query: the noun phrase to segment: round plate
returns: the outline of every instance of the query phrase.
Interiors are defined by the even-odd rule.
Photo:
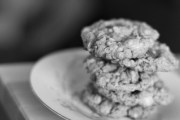
[[[80,91],[85,87],[89,80],[89,77],[86,71],[83,67],[83,62],[84,58],[89,54],[81,49],[76,49],[71,49],[50,54],[50,55],[46,56],[36,63],[32,70],[30,78],[30,83],[33,91],[38,98],[51,110],[63,118],[69,120],[106,120],[100,117],[94,113],[80,101],[79,96]],[[161,108],[158,113],[150,118],[150,120],[180,120],[180,94],[178,93],[180,90],[180,78],[178,74],[174,72],[169,73],[159,73],[160,77],[162,78],[175,96],[175,99],[172,104]]]

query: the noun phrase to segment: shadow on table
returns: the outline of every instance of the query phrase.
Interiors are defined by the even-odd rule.
[[[7,115],[2,105],[0,103],[0,120],[10,120]]]

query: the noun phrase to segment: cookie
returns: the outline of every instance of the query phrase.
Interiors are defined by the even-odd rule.
[[[167,45],[156,42],[153,46],[153,47],[149,49],[145,55],[141,58],[135,59],[126,59],[122,60],[117,63],[113,63],[113,61],[108,61],[101,58],[97,58],[91,55],[85,60],[84,64],[88,71],[91,73],[95,72],[96,74],[104,72],[103,73],[114,71],[121,68],[125,68],[132,69],[139,72],[166,72],[174,70],[178,68],[179,64],[179,62],[171,52],[168,46]]]
[[[125,59],[119,62],[120,65],[128,68],[132,68],[138,71],[143,72],[166,72],[174,70],[178,68],[179,64],[179,62],[171,52],[169,48],[166,44],[162,44],[158,42],[156,42],[153,47],[149,49],[144,57],[140,59]]]
[[[159,80],[159,79],[156,73],[149,73],[139,72],[132,69],[130,69],[112,64],[105,61],[100,60],[96,59],[93,57],[89,58],[88,57],[85,61],[85,66],[87,70],[91,77],[91,82],[92,80],[95,84],[97,88],[98,87],[104,88],[108,90],[119,90],[123,91],[130,92],[137,90],[143,90],[153,85],[154,83],[155,82]]]
[[[148,50],[150,48],[154,45],[154,42],[158,39],[159,35],[159,33],[154,29],[150,26],[144,22],[132,21],[125,19],[113,19],[108,21],[104,21],[102,20],[97,22],[90,26],[86,27],[83,29],[81,34],[85,49],[87,50],[96,57],[98,57],[103,58],[108,60],[119,61],[124,59],[137,58],[141,58]]]
[[[126,73],[122,73],[118,75],[115,75],[111,73],[107,73],[109,74],[102,74],[102,75],[91,78],[92,80],[93,78],[92,82],[94,85],[96,87],[108,90],[115,91],[123,91],[127,93],[130,93],[134,91],[141,91],[145,90],[150,87],[154,85],[159,79],[157,75],[155,74],[151,74],[141,73],[138,79],[137,80],[132,82],[132,77],[130,74],[131,77],[127,76]]]
[[[82,101],[86,104],[84,105],[88,105],[89,108],[97,114],[103,117],[114,119],[131,120],[133,120],[145,118],[154,112],[157,108],[157,106],[143,106],[139,104],[133,105],[132,106],[123,104],[122,103],[114,102],[112,101],[100,94],[98,92],[91,88],[84,90],[82,94]]]
[[[114,102],[116,102],[129,106],[142,105],[140,106],[146,107],[156,105],[166,105],[170,103],[173,99],[173,97],[165,86],[163,84],[162,86],[157,88],[155,85],[161,83],[162,83],[162,81],[158,81],[153,85],[155,86],[150,87],[143,91],[137,90],[130,92],[123,91],[119,90],[109,90],[105,88],[98,87],[94,87],[97,91],[100,94],[113,101]]]

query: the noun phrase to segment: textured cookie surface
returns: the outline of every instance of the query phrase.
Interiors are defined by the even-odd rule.
[[[120,67],[130,68],[140,72],[164,72],[171,71],[177,68],[178,68],[179,62],[171,52],[168,46],[167,45],[156,42],[147,52],[142,58],[134,59],[124,59],[120,61],[117,63],[113,63],[113,61],[108,61],[101,58],[94,57],[93,55],[89,56],[85,61],[85,65],[88,70],[89,68],[89,71],[104,72],[112,71],[119,68]]]
[[[89,88],[83,91],[82,97],[82,101],[89,106],[92,110],[93,111],[101,116],[104,116],[108,118],[116,119],[116,118],[124,120],[133,120],[137,119],[139,120],[148,117],[148,115],[149,115],[155,112],[157,108],[155,104],[154,105],[150,105],[150,104],[145,106],[140,104],[130,105],[126,105],[122,103],[114,102],[105,97],[97,92],[95,91],[97,90],[90,88],[93,86],[89,86]],[[146,103],[147,105],[147,101],[146,99]]]
[[[143,57],[139,59],[126,59],[119,62],[120,65],[130,68],[132,68],[138,71],[145,72],[166,72],[171,71],[178,68],[179,62],[171,52],[168,46],[164,44],[157,42],[152,46],[154,47],[150,48],[144,56],[145,57]]]
[[[151,87],[147,88],[147,89],[142,91],[140,90],[135,90],[131,92],[124,91],[120,90],[110,90],[100,87],[96,87],[98,93],[115,102],[121,103],[128,106],[141,105],[145,107],[156,105],[165,105],[169,104],[172,100],[173,98],[171,94],[169,93],[168,89],[163,86],[164,87],[158,88],[154,86],[157,84],[162,84],[158,82],[162,82],[163,81],[158,81]]]
[[[143,120],[158,109],[158,106],[163,105],[167,105],[174,99],[164,84],[162,80],[159,79],[157,72],[164,72],[171,71],[178,68],[179,64],[178,60],[174,56],[167,45],[159,42],[157,40],[159,37],[159,33],[153,28],[147,24],[143,22],[127,20],[128,19],[113,19],[108,21],[99,21],[90,26],[86,27],[82,30],[81,36],[83,41],[84,47],[90,54],[84,61],[84,65],[87,71],[90,75],[90,82],[84,90],[83,90],[81,98],[84,103],[93,111],[99,115],[104,117],[122,120]]]
[[[92,26],[86,27],[82,30],[82,34],[81,35],[83,40],[84,46],[89,52],[95,56],[100,57],[102,57],[109,60],[119,61],[126,58],[140,58],[146,53],[149,48],[153,46],[154,43],[159,36],[159,33],[154,29],[145,23],[143,22],[133,21],[122,19],[112,19],[114,20],[106,21],[99,21],[93,24]]]

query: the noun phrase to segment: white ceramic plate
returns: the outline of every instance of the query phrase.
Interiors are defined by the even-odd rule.
[[[53,53],[43,58],[35,64],[32,70],[31,74],[30,83],[34,92],[39,99],[50,109],[61,117],[68,120],[105,120],[105,118],[98,117],[97,115],[93,113],[80,101],[78,97],[78,93],[85,87],[89,80],[89,76],[87,75],[86,71],[83,67],[83,62],[84,58],[89,54],[81,49],[69,49],[69,50]],[[175,96],[174,102],[168,106],[161,108],[157,115],[152,116],[151,120],[179,120],[180,118],[180,78],[178,74],[174,72],[169,73],[160,73],[160,76],[165,82]]]

